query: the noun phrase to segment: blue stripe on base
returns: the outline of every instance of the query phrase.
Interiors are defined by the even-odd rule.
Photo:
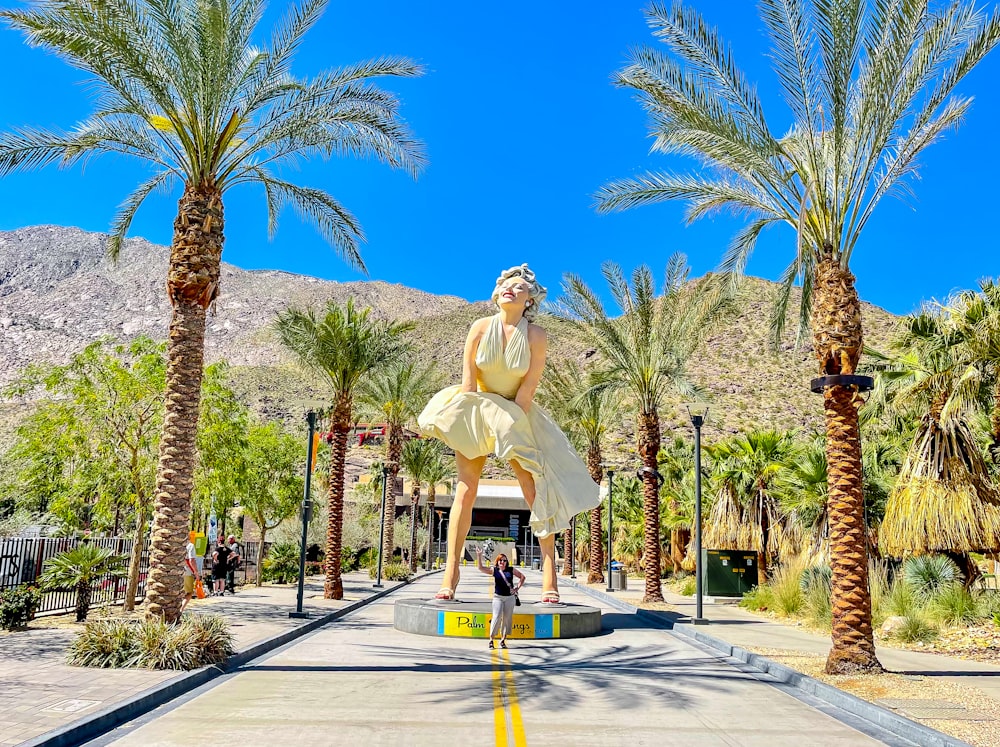
[[[536,639],[540,639],[553,638],[553,620],[554,616],[551,614],[537,615],[535,617],[534,631]]]
[[[438,613],[438,636],[445,636],[445,611],[441,609]]]

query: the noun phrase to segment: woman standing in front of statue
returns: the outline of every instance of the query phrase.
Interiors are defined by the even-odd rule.
[[[442,588],[435,598],[454,599],[459,578],[462,547],[470,526],[481,473],[489,453],[509,461],[531,513],[530,523],[534,536],[538,538],[542,556],[542,603],[559,603],[555,557],[555,533],[568,527],[572,517],[599,504],[599,488],[559,427],[533,401],[543,371],[548,341],[544,329],[532,322],[546,293],[526,264],[502,272],[491,295],[499,313],[473,322],[467,336],[463,357],[462,384],[446,388],[433,397],[417,420],[420,428],[426,434],[441,439],[455,451],[458,479],[448,527],[448,553]]]

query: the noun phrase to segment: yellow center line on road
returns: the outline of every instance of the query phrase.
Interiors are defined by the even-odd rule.
[[[508,651],[504,649],[491,651],[493,667],[492,677],[493,681],[494,725],[496,743],[497,747],[511,747],[526,747],[527,744]]]

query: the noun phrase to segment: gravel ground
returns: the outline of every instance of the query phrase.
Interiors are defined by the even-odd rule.
[[[779,649],[753,648],[753,652],[850,693],[869,702],[876,702],[882,699],[940,700],[963,706],[983,720],[957,720],[916,718],[902,709],[902,714],[929,727],[963,740],[976,747],[995,747],[997,743],[997,731],[1000,724],[1000,704],[979,690],[950,682],[935,681],[931,678],[890,673],[874,675],[839,676],[827,675],[824,671],[825,657]]]

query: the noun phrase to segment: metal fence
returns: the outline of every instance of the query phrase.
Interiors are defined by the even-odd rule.
[[[34,583],[41,574],[45,561],[80,544],[85,540],[73,538],[0,537],[0,591],[21,585]],[[92,605],[124,602],[127,578],[107,574],[96,580],[92,593]],[[248,542],[240,545],[241,560],[235,574],[235,584],[240,585],[255,582],[257,575],[256,560],[258,542]],[[44,592],[38,613],[65,611],[75,609],[76,590],[68,589]],[[135,540],[125,538],[91,538],[86,541],[93,545],[110,549],[129,560]],[[147,538],[141,553],[137,601],[144,598],[149,567],[149,542]],[[210,576],[212,567],[212,552],[210,547],[202,564],[204,576]]]

